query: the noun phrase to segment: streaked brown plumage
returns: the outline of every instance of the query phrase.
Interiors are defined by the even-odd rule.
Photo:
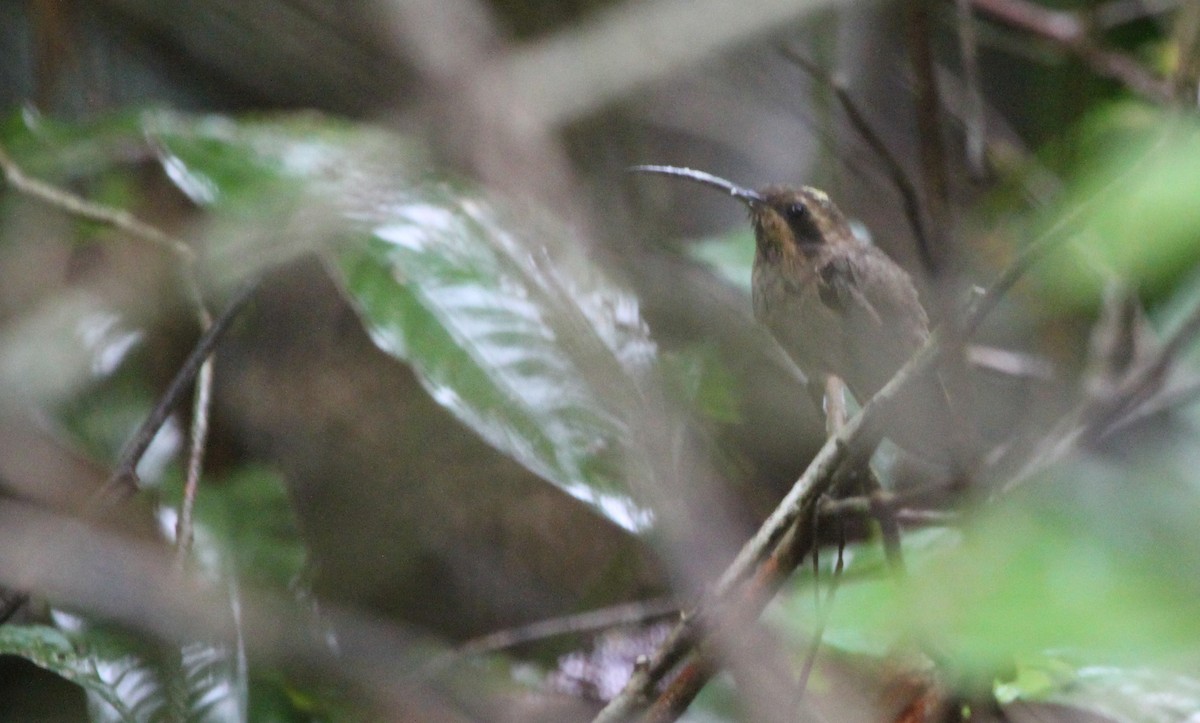
[[[839,376],[861,403],[870,399],[929,337],[928,319],[910,276],[879,249],[856,239],[842,213],[824,192],[810,187],[770,186],[753,191],[703,172],[668,166],[634,166],[631,171],[667,175],[690,180],[724,191],[747,206],[755,232],[756,250],[752,282],[754,313],[810,380],[819,382],[829,375]],[[949,440],[931,441],[931,414],[945,419],[945,401],[939,384],[917,384],[898,406],[913,424],[889,424],[889,435],[901,445],[930,456],[932,446],[944,446]]]

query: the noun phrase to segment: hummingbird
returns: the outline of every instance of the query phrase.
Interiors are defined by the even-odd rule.
[[[911,276],[877,247],[857,239],[843,213],[823,191],[807,186],[774,185],[752,190],[699,170],[661,165],[631,166],[630,172],[664,175],[688,180],[722,191],[747,206],[757,245],[752,274],[752,296],[755,319],[767,328],[812,384],[821,384],[831,375],[841,378],[859,403],[867,402],[929,338],[929,320]],[[889,438],[923,457],[943,458],[949,439],[933,432],[949,419],[942,385],[935,381],[913,385],[897,404],[898,413],[887,426]]]

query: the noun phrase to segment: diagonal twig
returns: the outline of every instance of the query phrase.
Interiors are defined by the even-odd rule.
[[[951,216],[949,201],[949,182],[944,152],[941,116],[942,108],[936,78],[932,46],[934,35],[928,0],[907,0],[903,3],[906,43],[912,74],[917,130],[918,152],[927,208],[931,224],[931,236],[927,247],[920,249],[926,270],[935,281],[944,271],[949,256],[954,250],[948,244]]]
[[[110,226],[137,238],[165,248],[185,264],[196,260],[196,252],[185,242],[139,219],[128,211],[95,203],[34,178],[28,177],[2,146],[0,146],[0,167],[6,181],[13,189],[77,217]]]
[[[1168,84],[1148,70],[1132,57],[1119,52],[1099,47],[1090,35],[1087,22],[1079,15],[1068,11],[1052,10],[1025,0],[970,0],[973,7],[995,20],[1049,42],[1073,54],[1096,74],[1116,81],[1146,99],[1158,103],[1168,103],[1173,98]]]
[[[846,542],[844,523],[839,519],[839,541],[836,561],[829,590],[823,603],[817,606],[817,626],[798,679],[796,698],[797,706],[801,701],[805,693],[828,622],[831,616],[835,597],[843,577],[844,565],[844,553]]]
[[[883,164],[888,177],[901,196],[905,214],[920,252],[928,249],[929,244],[923,224],[920,200],[915,186],[899,162],[856,104],[843,81],[831,75],[802,54],[785,46],[781,52],[807,72],[816,80],[830,88],[854,130]]]
[[[986,147],[987,139],[983,94],[981,86],[978,57],[978,45],[970,0],[955,0],[956,10],[956,25],[962,74],[967,98],[964,113],[964,124],[966,135],[966,156],[968,168],[974,180],[980,181],[987,177]]]
[[[209,425],[209,415],[213,378],[214,354],[210,353],[200,367],[196,381],[193,404],[189,452],[183,493],[176,525],[176,548],[179,561],[185,559],[190,548],[193,536],[192,521],[194,506],[202,470]],[[212,328],[213,320],[195,284],[190,284],[197,308],[202,333]]]
[[[96,203],[25,174],[4,147],[0,145],[0,168],[7,184],[18,192],[52,206],[72,216],[107,225],[138,239],[166,249],[180,261],[184,284],[192,297],[203,331],[201,339],[155,408],[122,452],[113,476],[94,496],[93,500],[101,500],[119,489],[124,497],[136,490],[135,467],[168,415],[175,407],[186,389],[199,374],[197,386],[184,498],[177,536],[181,551],[187,549],[192,505],[201,469],[207,430],[208,407],[211,394],[211,351],[217,340],[249,296],[256,284],[250,284],[227,310],[219,327],[213,324],[191,269],[197,257],[195,251],[185,242],[138,218],[128,211]]]
[[[108,481],[96,495],[98,501],[108,500],[110,495],[116,495],[120,500],[134,493],[137,488],[136,466],[156,435],[159,429],[180,402],[218,342],[256,290],[260,280],[256,278],[239,289],[218,317],[214,319],[212,324],[201,336],[155,406],[121,451],[116,468]]]

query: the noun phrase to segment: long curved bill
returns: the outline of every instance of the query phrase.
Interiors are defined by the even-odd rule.
[[[654,174],[672,176],[689,180],[721,190],[747,204],[760,203],[764,201],[763,197],[755,191],[742,187],[720,177],[701,171],[688,168],[662,165],[636,165],[628,168],[627,172]]]

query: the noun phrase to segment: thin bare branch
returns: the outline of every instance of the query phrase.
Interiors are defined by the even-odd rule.
[[[139,219],[127,211],[91,202],[79,196],[26,175],[4,148],[0,146],[0,165],[6,181],[14,190],[52,206],[76,217],[110,226],[133,237],[162,247],[174,255],[181,261],[189,264],[196,259],[196,253],[188,244]]]
[[[1141,405],[1135,410],[1127,414],[1113,423],[1099,435],[1101,440],[1121,430],[1145,420],[1164,413],[1194,404],[1200,400],[1200,379],[1194,379],[1175,388],[1166,390]]]
[[[196,382],[193,405],[189,452],[183,494],[176,526],[176,542],[178,560],[182,561],[189,551],[193,537],[192,520],[195,500],[202,471],[209,423],[209,414],[213,377],[214,355],[210,354],[201,366]],[[198,320],[202,333],[207,332],[212,326],[213,320],[198,286],[192,277],[188,276],[187,283],[197,311]]]
[[[947,243],[951,227],[951,215],[949,203],[949,182],[944,154],[941,115],[942,110],[933,58],[932,41],[934,35],[930,13],[930,0],[907,0],[902,4],[904,9],[906,42],[912,74],[920,160],[927,209],[932,223],[928,248],[921,249],[926,271],[936,279],[945,269],[948,254],[953,251]]]
[[[523,110],[523,118],[547,126],[559,126],[581,117],[638,88],[715,54],[722,48],[741,43],[799,17],[835,4],[839,0],[748,0],[733,4],[719,0],[655,0],[622,5],[593,15],[564,31],[515,50],[480,77],[480,85],[504,89],[505,95]]]
[[[966,153],[967,165],[973,178],[978,181],[987,177],[986,146],[987,139],[985,107],[980,81],[978,58],[978,47],[970,0],[955,0],[957,17],[956,23],[960,57],[967,100],[963,114],[966,137]]]
[[[830,88],[854,130],[883,164],[888,177],[901,196],[905,214],[913,233],[918,251],[924,253],[930,246],[923,223],[920,198],[915,186],[901,165],[855,103],[843,81],[830,75],[805,56],[785,46],[781,52],[807,72],[815,79]]]
[[[796,705],[800,705],[807,688],[825,630],[832,612],[834,601],[843,576],[844,566],[844,553],[846,542],[844,525],[839,524],[839,541],[836,561],[829,590],[823,604],[817,608],[817,625],[815,630],[798,679]]]
[[[178,405],[220,339],[253,295],[258,286],[259,279],[255,279],[238,290],[225,308],[208,329],[202,333],[195,346],[147,417],[123,448],[112,476],[93,499],[96,504],[105,505],[112,499],[124,499],[137,491],[136,466],[153,440],[161,426]]]
[[[421,679],[429,678],[470,657],[488,654],[525,644],[565,635],[594,632],[624,625],[630,625],[650,622],[680,614],[679,602],[670,598],[649,599],[540,621],[519,627],[502,630],[472,639],[430,662],[415,677]]]
[[[1051,10],[1026,0],[970,0],[973,7],[996,20],[1050,42],[1074,55],[1098,75],[1115,80],[1146,99],[1158,103],[1171,102],[1172,94],[1167,83],[1149,71],[1131,56],[1099,47],[1089,35],[1087,24],[1081,16],[1071,12]]]
[[[1200,337],[1200,304],[1197,304],[1159,350],[1143,365],[1135,369],[1119,387],[1112,397],[1101,402],[1101,407],[1085,417],[1089,420],[1090,434],[1099,435],[1126,416],[1135,412],[1144,403],[1163,388],[1169,373],[1178,362],[1183,353]]]
[[[176,544],[180,560],[186,556],[190,548],[193,537],[192,521],[194,506],[202,470],[209,423],[209,413],[213,375],[214,356],[210,355],[201,366],[196,382],[192,416],[191,439],[183,495],[176,526]]]

